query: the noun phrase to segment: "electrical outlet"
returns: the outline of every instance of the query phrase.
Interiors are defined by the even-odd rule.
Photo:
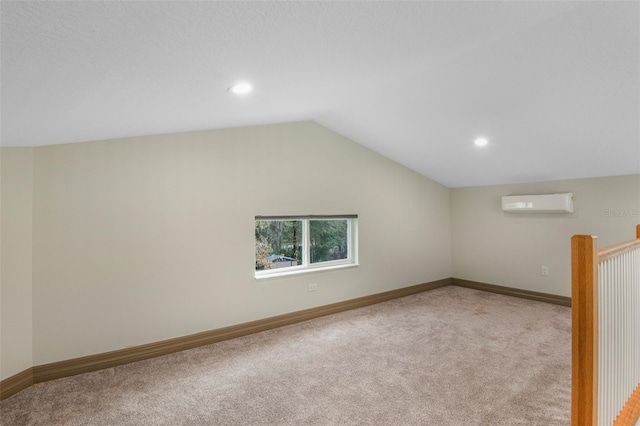
[[[541,275],[544,276],[548,276],[549,274],[549,268],[546,266],[542,266],[541,269]]]
[[[317,291],[317,284],[315,283],[312,283],[308,284],[308,291],[310,291],[308,292]]]

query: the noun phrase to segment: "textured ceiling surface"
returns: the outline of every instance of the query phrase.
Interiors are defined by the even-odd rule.
[[[363,2],[212,2],[170,1],[31,2],[1,1],[1,140],[3,146],[35,146],[144,135],[305,120],[315,121],[426,176],[451,187],[640,173],[640,8],[638,2],[485,1]],[[255,92],[235,97],[226,90],[241,79],[254,83]],[[481,134],[491,142],[482,150],[471,141]]]

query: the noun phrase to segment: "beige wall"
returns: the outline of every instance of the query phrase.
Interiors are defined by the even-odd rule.
[[[314,123],[304,122],[289,124],[145,137],[35,148],[34,154],[33,362],[37,365],[180,336],[448,277],[451,277],[449,190]],[[258,281],[254,280],[254,215],[334,214],[355,213],[359,215],[359,267]],[[307,283],[316,283],[319,291],[307,292]]]
[[[33,152],[32,148],[1,148],[0,153],[0,381],[33,366],[32,349],[32,212]]]
[[[635,225],[640,223],[640,175],[582,179],[451,189],[453,277],[511,287],[566,296],[570,296],[570,237],[575,234],[597,234],[599,247],[635,238]],[[571,214],[509,214],[501,212],[501,195],[552,193],[556,192],[573,192],[575,197],[575,212]],[[550,276],[541,276],[542,265],[549,267]]]
[[[471,280],[569,296],[569,236],[578,233],[599,234],[601,246],[632,237],[640,203],[640,175],[467,188],[447,189],[312,122],[154,136],[27,149],[1,148],[1,293],[0,380],[33,366],[194,333],[452,276]],[[253,217],[260,214],[329,214],[358,213],[360,237],[360,267],[256,281],[253,276]],[[510,194],[542,193],[574,191],[577,210],[572,214],[505,214],[500,211],[500,196]],[[539,275],[542,264],[551,268],[549,277]],[[316,283],[319,291],[308,293],[306,284]]]

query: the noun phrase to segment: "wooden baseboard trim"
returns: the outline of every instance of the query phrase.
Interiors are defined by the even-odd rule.
[[[29,387],[34,384],[33,368],[29,368],[4,380],[0,381],[0,401],[5,399]]]
[[[336,313],[367,306],[449,285],[452,283],[451,277],[433,282],[416,285],[304,310],[232,326],[124,349],[36,366],[1,382],[2,400],[35,383],[86,373],[152,358],[256,333]]]
[[[453,278],[448,278],[440,280],[398,289],[277,316],[190,335],[129,348],[32,367],[0,382],[0,400],[3,400],[36,383],[91,372],[173,353],[301,322],[353,309],[364,307],[450,285],[454,285],[566,306],[571,306],[571,299],[566,297]]]
[[[95,371],[152,358],[256,333],[321,317],[353,309],[364,307],[446,286],[453,285],[556,304],[564,306],[571,306],[571,299],[567,297],[529,291],[454,278],[447,278],[441,280],[412,286],[366,296],[246,323],[124,349],[32,367],[0,382],[0,400],[3,400],[36,383]]]
[[[563,296],[556,295],[502,286],[478,282],[455,278],[452,278],[452,284],[458,286],[496,293],[516,297],[539,301],[569,307],[571,306],[571,298]]]

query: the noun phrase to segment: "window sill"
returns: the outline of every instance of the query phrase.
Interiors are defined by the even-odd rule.
[[[348,263],[350,264],[345,264],[322,267],[301,269],[279,272],[268,273],[266,274],[255,275],[255,279],[259,281],[277,278],[320,272],[337,270],[341,269],[354,268],[360,265],[357,263]]]

